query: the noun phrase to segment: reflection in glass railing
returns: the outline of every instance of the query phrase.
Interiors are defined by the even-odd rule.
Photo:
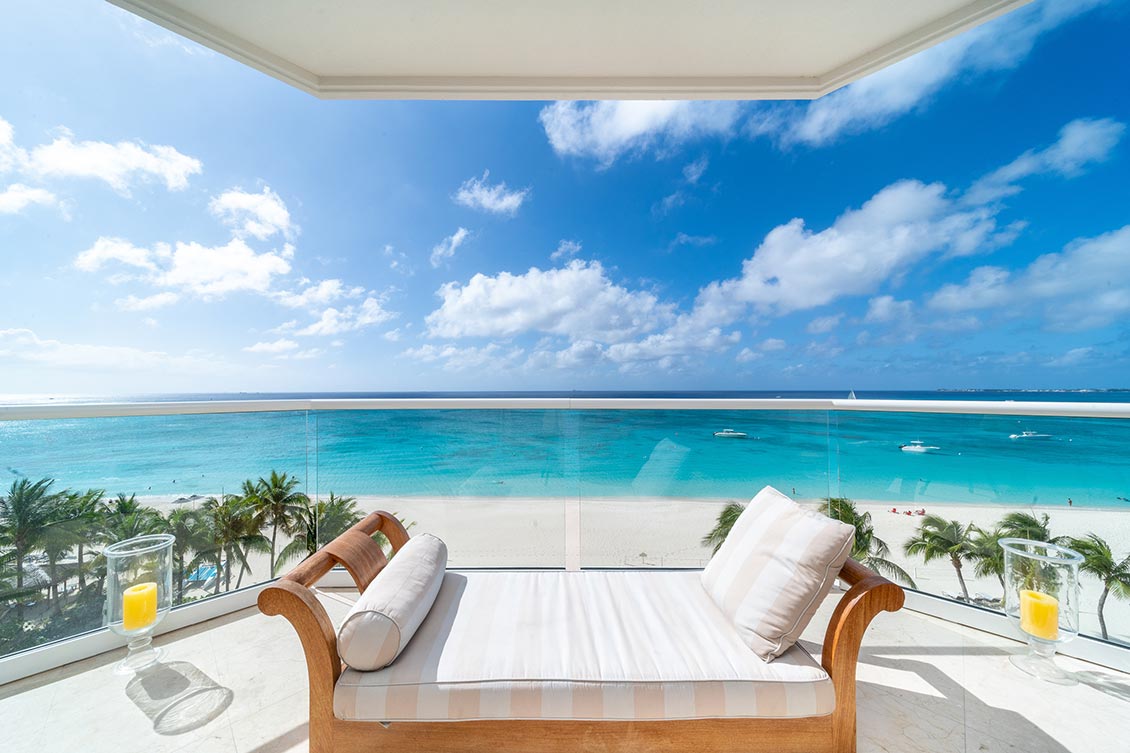
[[[992,609],[1000,609],[1003,592],[1003,552],[998,543],[1001,538],[1016,537],[1060,544],[1077,550],[1086,557],[1081,580],[1082,632],[1130,645],[1130,487],[1130,421],[1115,419],[839,412],[832,414],[831,446],[837,473],[832,481],[834,496],[848,498],[886,547],[886,558],[908,573],[919,590]]]
[[[583,567],[703,567],[710,557],[714,543],[703,540],[721,519],[725,522],[762,487],[769,484],[798,500],[818,507],[829,493],[828,413],[821,411],[606,410],[579,412],[580,496],[580,560]]]
[[[0,422],[0,465],[5,478],[0,488],[0,656],[95,629],[103,625],[106,570],[102,549],[115,542],[150,533],[172,533],[176,538],[173,553],[173,604],[184,604],[271,579],[272,569],[300,555],[308,521],[325,511],[307,498],[307,413],[303,412],[245,414],[158,416]]]

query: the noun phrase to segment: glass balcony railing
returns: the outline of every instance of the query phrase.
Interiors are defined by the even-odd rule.
[[[830,401],[740,401],[698,409],[684,401],[654,401],[626,409],[623,403],[495,401],[483,408],[468,400],[435,407],[400,407],[392,401],[345,401],[274,411],[271,404],[55,407],[27,419],[10,409],[0,427],[0,657],[102,628],[104,597],[103,546],[134,535],[166,531],[176,534],[174,598],[180,609],[261,583],[292,566],[367,513],[379,508],[396,514],[412,532],[430,531],[448,542],[452,567],[622,568],[635,567],[696,568],[706,564],[728,516],[767,483],[818,511],[852,522],[860,532],[855,556],[884,574],[923,592],[990,610],[999,609],[1001,555],[995,540],[1015,534],[1088,549],[1081,600],[1083,633],[1130,647],[1130,461],[1130,419],[1089,417],[1079,404],[1065,405],[1061,415],[1021,415],[1024,406],[966,407],[964,412],[907,412],[907,405],[843,407]],[[1097,415],[1130,415],[1130,406],[1106,406]]]

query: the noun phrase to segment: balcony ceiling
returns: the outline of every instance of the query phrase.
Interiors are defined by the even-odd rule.
[[[476,0],[108,0],[121,7],[319,97],[337,99],[814,99],[1028,2],[1030,0],[707,0]]]

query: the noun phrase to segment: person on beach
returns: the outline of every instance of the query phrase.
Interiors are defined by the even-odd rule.
[[[1073,502],[1072,498],[1068,497],[1067,502],[1069,507],[1073,506]]]

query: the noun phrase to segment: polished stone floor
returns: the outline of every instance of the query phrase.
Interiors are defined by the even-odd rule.
[[[157,753],[167,751],[278,753],[307,750],[307,697],[305,668],[298,639],[284,618],[267,618],[252,608],[163,636],[157,642],[165,648],[164,666],[140,678],[120,677],[111,671],[121,652],[100,656],[0,687],[0,750],[16,753]],[[866,636],[859,671],[859,752],[898,752],[1127,753],[1130,749],[1130,675],[1060,657],[1060,665],[1074,673],[1080,683],[1068,688],[1037,682],[1013,669],[1007,658],[1020,644],[909,611],[879,615]],[[831,607],[831,597],[805,634],[809,648],[817,654]],[[335,620],[346,613],[351,596],[345,592],[323,592],[320,596]]]

